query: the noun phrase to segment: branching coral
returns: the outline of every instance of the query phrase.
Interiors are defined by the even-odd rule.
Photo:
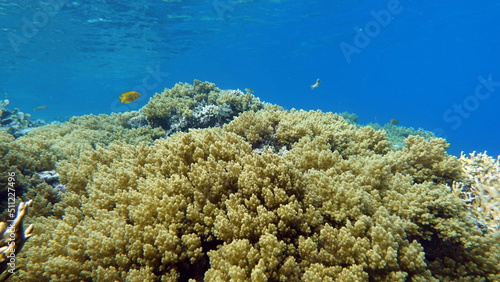
[[[451,187],[453,192],[456,196],[464,201],[470,211],[472,216],[476,221],[479,228],[489,232],[495,232],[500,231],[500,157],[494,159],[485,153],[477,153],[474,152],[469,154],[469,158],[463,153],[459,159],[461,163],[463,171],[466,179],[462,182],[455,181]]]
[[[23,220],[33,200],[26,202],[22,202],[18,204],[17,215],[13,210],[11,215],[14,219],[8,223],[9,222],[0,222],[0,281],[5,281],[19,269],[19,265],[16,257],[22,249],[27,239],[32,236],[33,226],[32,224],[26,229],[23,228]]]

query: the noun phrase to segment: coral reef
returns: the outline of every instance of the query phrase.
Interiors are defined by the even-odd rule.
[[[10,217],[10,224],[7,222],[0,222],[0,281],[5,281],[19,269],[18,259],[16,257],[22,249],[27,239],[32,236],[33,226],[32,224],[25,230],[23,227],[23,220],[32,202],[32,200],[26,202],[22,202],[18,204],[17,214],[15,213],[15,209],[9,209]]]
[[[115,141],[119,141],[135,145],[142,142],[148,143],[177,131],[184,131],[189,128],[219,126],[229,121],[237,114],[246,110],[266,108],[281,108],[261,102],[251,94],[246,94],[236,90],[219,90],[214,84],[195,80],[193,85],[181,82],[171,89],[166,89],[164,93],[155,95],[147,105],[139,112],[135,111],[108,115],[73,117],[67,122],[52,124],[36,128],[26,115],[16,109],[12,112],[6,109],[9,103],[7,99],[0,104],[2,123],[8,124],[0,133],[0,156],[0,170],[16,172],[16,190],[23,200],[34,199],[37,206],[33,210],[37,212],[44,210],[43,214],[50,213],[52,205],[57,202],[61,193],[65,190],[65,186],[49,185],[37,177],[39,172],[55,170],[57,161],[65,160],[78,156],[84,151],[93,150],[100,146],[106,146]],[[0,199],[6,194],[5,175],[0,175]],[[1,202],[0,209],[4,211],[5,203]],[[167,133],[160,125],[169,130]],[[5,211],[0,218],[5,218]]]
[[[297,281],[403,281],[500,280],[500,250],[498,233],[483,234],[475,225],[466,206],[450,192],[447,184],[462,177],[460,161],[446,153],[447,143],[440,138],[428,140],[417,136],[407,137],[405,149],[393,151],[384,131],[351,125],[337,114],[299,111],[263,110],[256,112],[244,112],[223,128],[194,129],[157,140],[152,144],[117,142],[81,151],[71,159],[58,161],[57,168],[61,183],[68,189],[54,206],[52,216],[39,216],[32,222],[37,226],[36,235],[28,242],[29,248],[21,254],[28,263],[20,272],[19,279],[34,281],[62,280],[69,281],[185,281],[189,279],[212,281]]]
[[[186,83],[178,83],[171,89],[166,89],[163,93],[157,94],[140,110],[141,114],[145,116],[150,124],[154,126],[159,126],[167,130],[167,136],[179,131],[186,131],[191,128],[205,128],[209,127],[220,126],[232,120],[232,118],[242,112],[251,110],[254,111],[266,108],[282,109],[281,107],[264,103],[250,93],[244,93],[239,90],[222,90],[216,87],[213,83],[194,80],[193,85]]]
[[[462,153],[459,159],[466,178],[462,181],[454,181],[451,187],[452,192],[466,204],[471,213],[471,217],[475,220],[477,226],[485,232],[496,232],[500,231],[500,156],[494,159],[485,153],[477,153],[474,152],[469,154],[469,157]]]
[[[4,101],[0,100],[0,130],[5,130],[16,137],[18,137],[26,134],[34,128],[40,126],[45,125],[45,122],[38,120],[35,122],[33,122],[29,119],[31,115],[23,113],[17,107],[12,111],[6,108],[10,104],[9,100],[5,99]]]
[[[357,114],[347,112],[343,112],[338,114],[349,123],[353,124],[357,124],[358,118],[359,118]]]
[[[66,188],[64,185],[60,184],[59,175],[57,172],[52,170],[53,171],[43,171],[39,173],[38,174],[39,178],[43,180],[48,184],[53,187],[58,196],[61,196],[63,192],[64,193],[66,192]]]
[[[118,140],[132,144],[137,144],[141,142],[150,142],[164,135],[164,131],[159,128],[153,129],[147,126],[134,128],[128,124],[129,120],[137,116],[139,112],[129,112],[125,113],[98,116],[90,115],[79,117],[75,117],[64,123],[58,124],[53,124],[33,129],[29,134],[18,138],[9,145],[12,152],[5,157],[8,163],[15,163],[19,166],[34,171],[44,171],[53,170],[57,161],[63,159],[67,159],[73,156],[77,156],[82,152],[87,150],[94,149],[99,146],[105,146],[114,141]]]
[[[324,113],[320,111],[312,111],[308,112],[301,110],[300,111],[292,109],[291,111],[268,110],[256,112],[246,112],[241,114],[238,118],[238,122],[232,122],[224,127],[227,131],[235,133],[242,136],[251,144],[253,148],[258,148],[263,146],[275,152],[284,149],[290,149],[292,144],[299,142],[303,138],[315,138],[322,137],[329,145],[329,149],[333,151],[337,151],[345,156],[358,155],[371,155],[377,153],[385,153],[390,149],[390,144],[386,139],[386,134],[382,131],[376,131],[369,127],[357,127],[347,122],[337,114],[329,113]]]
[[[20,137],[0,129],[0,170],[16,173],[16,193],[23,199],[35,199],[30,209],[29,223],[35,225],[34,235],[16,257],[27,264],[12,278],[27,281],[203,281],[298,281],[448,281],[452,280],[495,281],[500,280],[500,233],[490,229],[495,226],[484,207],[491,205],[491,211],[497,211],[498,191],[482,186],[497,183],[498,164],[483,156],[476,160],[448,156],[446,140],[422,134],[415,136],[408,132],[399,135],[400,146],[393,146],[389,131],[355,124],[356,115],[284,109],[258,101],[253,95],[234,90],[220,90],[213,83],[194,81],[193,85],[181,83],[156,95],[139,111],[108,115],[75,117],[67,122],[39,127]],[[0,175],[0,194],[8,182]],[[461,180],[468,188],[452,186]]]
[[[424,130],[420,128],[417,130],[411,127],[406,127],[394,124],[388,123],[383,126],[376,123],[371,123],[367,125],[377,130],[382,130],[386,131],[388,140],[392,143],[395,149],[400,149],[405,147],[404,143],[406,138],[411,135],[419,136],[424,138],[428,140],[435,137],[433,133],[429,131]]]
[[[61,160],[68,160],[74,157],[78,157],[82,152],[94,149],[101,146],[106,146],[111,143],[119,140],[130,144],[149,143],[165,134],[164,129],[147,126],[134,128],[128,122],[133,118],[139,116],[137,111],[117,114],[107,115],[74,117],[70,121],[59,124],[52,124],[35,128],[25,135],[17,138],[6,131],[0,129],[0,171],[7,171],[16,173],[16,180],[15,184],[16,194],[23,200],[34,199],[33,216],[42,213],[47,215],[51,213],[52,205],[60,199],[60,194],[64,189],[60,186],[56,188],[45,181],[38,177],[38,172],[56,170],[56,163]],[[1,173],[0,178],[0,199],[7,199],[7,174]],[[0,211],[5,211],[7,203],[3,202],[0,205]],[[6,217],[5,212],[0,217],[0,221]]]

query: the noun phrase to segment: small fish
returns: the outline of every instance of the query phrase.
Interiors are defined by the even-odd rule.
[[[33,108],[33,111],[38,111],[48,109],[48,106],[44,105],[40,105],[40,106]]]
[[[254,90],[253,90],[249,88],[244,88],[245,91],[250,93],[254,93]]]
[[[390,119],[389,123],[390,121],[390,124],[395,125],[399,124],[399,120],[395,119]]]
[[[315,81],[317,82],[309,87],[311,87],[311,90],[313,90],[318,87],[319,87],[319,86],[321,82],[319,78]]]
[[[135,91],[127,91],[129,92],[122,93],[121,96],[117,97],[119,98],[121,103],[129,103],[137,100],[141,95],[141,94]]]

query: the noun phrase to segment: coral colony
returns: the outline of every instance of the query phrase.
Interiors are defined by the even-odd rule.
[[[139,111],[74,117],[67,122],[34,127],[17,111],[9,111],[3,103],[0,136],[0,169],[16,176],[0,175],[2,199],[7,197],[8,187],[14,188],[19,204],[14,229],[2,225],[1,265],[4,277],[26,281],[268,281],[446,281],[454,280],[500,281],[499,160],[482,153],[455,157],[446,153],[448,143],[428,132],[401,127],[394,122],[383,127],[358,125],[355,115],[284,109],[261,101],[250,93],[237,90],[221,90],[212,83],[195,80],[193,84],[181,83],[156,95]],[[15,250],[15,267],[9,266],[9,238],[13,233],[17,244],[26,246]],[[8,203],[1,203],[5,209],[1,221],[9,222]],[[22,220],[36,227],[22,230]],[[17,134],[24,128],[29,128],[29,134]],[[25,218],[28,205],[31,213]]]
[[[17,211],[9,209],[9,214],[13,219],[6,222],[0,222],[0,281],[5,281],[20,267],[16,265],[16,255],[20,252],[28,238],[32,236],[33,225],[30,225],[25,231],[23,227],[23,219],[27,212],[32,200],[19,203]]]

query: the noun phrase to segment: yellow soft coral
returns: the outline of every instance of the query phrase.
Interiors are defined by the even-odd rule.
[[[338,115],[320,112],[265,110],[243,113],[223,128],[196,129],[151,142],[128,143],[123,141],[100,144],[71,158],[57,162],[57,168],[67,191],[53,208],[53,216],[40,216],[34,219],[38,235],[28,242],[29,248],[21,254],[27,262],[26,269],[20,271],[22,279],[39,281],[60,280],[178,281],[190,279],[212,281],[230,280],[249,281],[349,281],[380,280],[393,281],[416,280],[420,281],[500,279],[498,236],[481,233],[474,225],[465,206],[445,186],[461,176],[459,161],[446,153],[447,143],[442,139],[406,138],[407,147],[393,152],[384,132],[349,124]],[[211,85],[199,84],[203,91],[211,89]]]

